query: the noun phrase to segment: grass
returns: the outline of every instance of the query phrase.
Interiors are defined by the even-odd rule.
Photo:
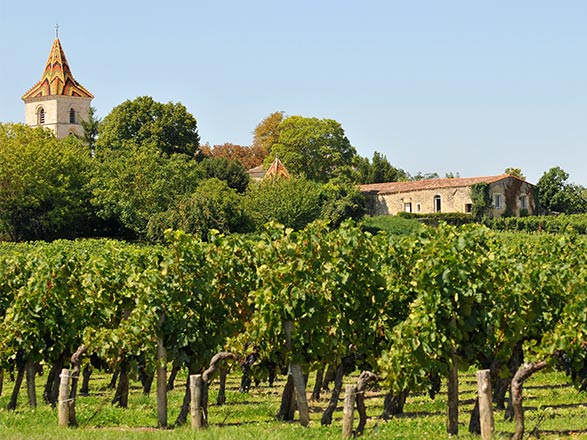
[[[378,231],[385,231],[392,235],[408,235],[423,229],[424,226],[418,221],[414,219],[409,219],[398,216],[384,215],[377,216],[365,216],[363,220],[366,229],[375,233]]]
[[[209,409],[210,428],[196,433],[189,426],[163,430],[156,429],[157,411],[154,395],[143,396],[139,387],[133,383],[128,408],[123,409],[111,406],[113,391],[105,389],[106,377],[99,377],[91,383],[91,396],[78,398],[76,408],[79,427],[63,429],[57,426],[57,410],[40,403],[37,409],[30,409],[26,404],[26,390],[22,390],[17,410],[8,412],[6,408],[12,384],[6,380],[4,387],[5,393],[0,399],[0,439],[53,439],[57,440],[78,439],[214,439],[258,440],[268,438],[280,440],[341,438],[342,411],[340,407],[335,413],[331,427],[320,426],[320,417],[329,397],[327,392],[319,402],[310,402],[311,420],[310,428],[303,428],[297,423],[281,423],[274,419],[279,407],[281,390],[284,384],[283,378],[272,387],[263,384],[246,394],[238,393],[240,374],[230,374],[227,390],[227,404],[223,406],[211,405]],[[526,432],[538,434],[540,439],[587,439],[587,395],[578,392],[568,384],[564,375],[558,372],[538,373],[526,383],[524,390],[524,405],[526,409]],[[446,396],[443,391],[434,401],[425,394],[409,395],[403,414],[386,423],[377,419],[382,407],[385,390],[372,390],[366,396],[369,418],[364,439],[446,439]],[[476,392],[474,372],[461,373],[460,394],[459,439],[480,439],[468,433],[468,423]],[[169,420],[172,425],[180,408],[184,387],[178,379],[175,390],[169,393]],[[495,439],[508,439],[513,432],[514,424],[503,420],[503,411],[495,413],[496,429]],[[215,403],[217,386],[211,388],[210,401]],[[43,385],[39,379],[38,389]],[[356,380],[356,376],[348,380]]]

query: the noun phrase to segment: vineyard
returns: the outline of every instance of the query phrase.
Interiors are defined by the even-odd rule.
[[[384,419],[402,412],[407,396],[426,391],[433,396],[446,386],[448,398],[448,432],[457,434],[459,372],[471,367],[491,370],[496,408],[508,407],[508,388],[512,384],[510,412],[515,421],[515,439],[523,436],[522,384],[537,370],[559,368],[578,389],[586,389],[587,281],[587,245],[581,236],[542,234],[521,240],[470,224],[459,228],[443,225],[400,237],[382,233],[374,235],[349,222],[334,230],[322,223],[314,223],[297,233],[274,224],[257,236],[213,235],[207,243],[181,232],[168,232],[166,246],[144,246],[106,240],[1,245],[0,250],[0,361],[5,377],[14,377],[8,409],[16,409],[21,386],[25,382],[29,404],[36,407],[37,383],[43,377],[43,400],[50,405],[58,404],[59,374],[64,367],[74,367],[71,399],[75,401],[78,379],[80,393],[85,393],[92,376],[111,373],[115,405],[128,407],[129,381],[136,378],[146,394],[156,382],[157,412],[153,425],[168,426],[167,391],[171,381],[186,391],[173,423],[186,424],[189,412],[189,387],[184,374],[217,373],[224,379],[226,368],[243,369],[242,391],[246,392],[252,383],[284,380],[277,417],[285,421],[296,418],[304,426],[311,422],[331,425],[346,376],[356,371],[372,372],[369,380],[385,392],[384,404],[378,409]],[[329,400],[319,417],[309,413],[306,390],[316,400],[326,382],[330,383]],[[471,414],[471,430],[475,433],[478,411]]]

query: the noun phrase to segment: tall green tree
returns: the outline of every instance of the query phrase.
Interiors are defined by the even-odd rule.
[[[359,181],[364,184],[390,182],[401,181],[408,180],[408,175],[404,170],[394,167],[389,161],[386,156],[376,151],[375,150],[371,162],[369,159],[365,158],[358,167],[360,176],[359,177]]]
[[[94,107],[90,107],[88,114],[88,118],[85,120],[81,120],[80,122],[83,128],[83,136],[80,137],[88,147],[90,156],[94,158],[95,152],[95,147],[101,121],[101,118],[96,117],[96,110]]]
[[[216,178],[225,181],[228,185],[230,187],[241,193],[244,193],[250,181],[250,177],[247,173],[242,163],[237,160],[230,160],[224,157],[209,157],[204,159],[198,164],[198,168],[202,171],[204,178]]]
[[[194,191],[202,177],[202,173],[197,166],[197,162],[187,159],[185,155],[176,154],[169,157],[153,147],[145,146],[127,151],[112,152],[109,157],[96,160],[96,170],[92,180],[92,202],[99,216],[111,225],[110,234],[121,235],[130,238],[145,238],[147,231],[147,226],[152,216],[166,211],[176,204],[179,199]]]
[[[160,103],[147,96],[141,96],[132,101],[128,100],[113,109],[111,113],[105,117],[100,126],[99,135],[96,145],[98,154],[107,150],[134,149],[141,147],[148,147],[155,148],[168,155],[179,153],[194,157],[199,147],[200,138],[197,129],[197,121],[181,103]]]
[[[538,182],[536,186],[539,192],[539,205],[543,211],[571,214],[587,212],[587,201],[585,197],[585,188],[575,184],[568,182],[569,174],[560,167],[556,166],[545,172]]]
[[[21,124],[0,124],[0,234],[14,241],[43,239],[48,240],[59,238],[80,236],[87,232],[89,212],[89,195],[87,186],[91,164],[87,151],[80,141],[72,137],[57,140],[50,131],[39,128],[34,129]]]
[[[291,116],[280,122],[279,129],[278,143],[272,145],[270,157],[265,161],[272,161],[277,155],[291,174],[302,175],[311,180],[324,182],[341,175],[351,174],[353,161],[356,156],[356,151],[347,138],[340,123],[331,119],[310,118],[299,116]]]

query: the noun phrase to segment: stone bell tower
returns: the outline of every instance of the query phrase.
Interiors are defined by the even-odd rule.
[[[74,79],[57,34],[52,46],[41,80],[22,96],[25,106],[25,123],[31,127],[42,126],[52,130],[59,139],[71,134],[83,136],[83,128],[80,121],[87,120],[93,95]]]

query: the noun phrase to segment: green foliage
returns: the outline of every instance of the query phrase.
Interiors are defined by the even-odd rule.
[[[105,117],[99,128],[99,135],[96,145],[97,155],[106,155],[108,150],[129,150],[145,147],[157,149],[161,152],[168,155],[179,153],[194,157],[199,147],[199,139],[196,120],[181,103],[171,103],[164,104],[154,101],[151,97],[143,96],[132,100],[128,100],[113,109],[110,114]]]
[[[443,213],[441,212],[437,213],[423,214],[403,212],[399,212],[396,216],[409,219],[416,219],[423,224],[430,226],[437,226],[441,222],[445,222],[450,225],[457,226],[463,225],[475,222],[475,218],[471,215],[466,213]]]
[[[486,218],[482,220],[484,224],[493,229],[504,231],[521,231],[534,233],[538,232],[553,233],[559,233],[572,232],[583,235],[587,233],[587,214],[562,214],[554,216],[536,216],[518,217]]]
[[[472,203],[472,215],[477,219],[482,218],[487,212],[487,211],[491,206],[492,200],[489,191],[489,184],[482,182],[472,185],[470,190]]]
[[[271,163],[277,155],[292,175],[304,176],[310,180],[325,182],[337,176],[350,174],[351,166],[356,153],[346,136],[341,124],[331,119],[310,118],[299,116],[290,116],[282,121],[279,126],[278,142],[272,145],[270,156],[266,159],[266,163]]]
[[[358,182],[364,184],[390,182],[401,181],[408,180],[408,175],[404,170],[394,167],[388,160],[386,156],[378,152],[374,152],[371,162],[370,163],[368,158],[361,158],[357,157],[357,166],[359,173]]]
[[[543,174],[536,186],[539,196],[539,204],[542,209],[547,212],[566,213],[566,214],[583,213],[587,212],[587,197],[585,188],[578,185],[566,182],[570,175],[558,166],[552,168]]]
[[[162,240],[164,231],[169,228],[176,229],[195,234],[203,239],[207,239],[210,230],[217,230],[224,233],[237,232],[246,232],[250,225],[244,211],[242,198],[222,180],[211,178],[201,182],[192,194],[184,196],[179,202],[166,212],[152,216],[148,224],[148,238],[157,241]]]
[[[241,193],[245,192],[250,181],[250,178],[241,162],[237,160],[230,160],[223,157],[213,157],[204,159],[199,163],[198,167],[202,172],[205,179],[216,178],[225,181],[228,185],[230,187]]]
[[[41,128],[33,129],[20,124],[0,124],[0,236],[4,235],[15,241],[41,239],[53,239],[61,237],[75,237],[87,233],[89,210],[88,182],[91,165],[88,152],[80,142],[73,138],[57,140],[52,133]]]
[[[505,169],[504,173],[518,178],[522,180],[526,180],[526,178],[523,174],[521,168],[509,167]]]
[[[424,225],[415,219],[410,219],[399,216],[379,215],[381,216],[368,216],[364,217],[363,222],[365,229],[374,233],[380,231],[384,231],[391,235],[407,235],[422,231]]]
[[[329,222],[332,227],[337,227],[345,220],[350,219],[357,220],[363,217],[365,213],[365,201],[364,197],[360,192],[357,186],[347,181],[338,181],[334,180],[327,183],[322,186],[322,202],[320,218]]]
[[[320,216],[322,195],[321,187],[319,183],[303,178],[291,178],[289,179],[278,179],[262,182],[258,185],[251,185],[245,195],[244,203],[247,216],[251,218],[257,230],[262,229],[263,225],[270,221],[275,221],[294,229],[300,229]]]
[[[154,215],[165,212],[176,204],[180,198],[192,193],[197,185],[201,174],[195,161],[187,159],[185,155],[174,155],[167,157],[155,149],[143,147],[115,153],[97,162],[97,169],[92,181],[92,204],[96,207],[97,213],[100,217],[114,225],[118,225],[119,229],[114,228],[110,233],[135,238],[146,238],[148,223]]]
[[[88,114],[88,119],[84,120],[79,120],[83,128],[83,136],[81,136],[82,141],[87,145],[91,157],[94,157],[95,153],[95,146],[99,131],[101,120],[95,116],[96,110],[94,107],[90,107]]]

